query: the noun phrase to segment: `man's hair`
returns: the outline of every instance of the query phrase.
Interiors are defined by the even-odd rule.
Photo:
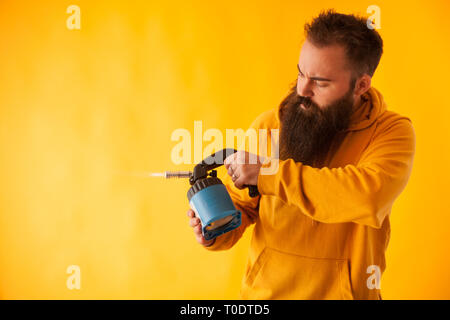
[[[337,13],[333,10],[329,10],[321,13],[309,23],[305,24],[304,30],[306,38],[316,46],[321,47],[332,45],[340,45],[344,47],[346,52],[347,58],[352,69],[356,76],[360,76],[364,74],[373,75],[379,63],[383,50],[383,43],[382,39],[376,30],[368,28],[367,23],[367,18],[365,18],[349,14],[343,14]]]

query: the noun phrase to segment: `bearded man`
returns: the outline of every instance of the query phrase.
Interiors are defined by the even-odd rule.
[[[254,224],[250,251],[240,294],[243,299],[381,299],[380,286],[381,276],[386,267],[385,255],[390,235],[389,218],[394,201],[406,186],[411,172],[415,147],[414,129],[408,118],[388,110],[381,93],[371,86],[371,80],[378,65],[383,51],[383,42],[376,30],[368,28],[366,18],[327,11],[322,13],[305,26],[306,39],[302,47],[298,63],[298,80],[278,108],[262,113],[250,127],[257,129],[280,129],[279,144],[279,158],[256,163],[240,162],[239,158],[249,159],[251,155],[243,150],[228,157],[225,162],[228,173],[225,183],[235,205],[242,213],[242,226],[211,240],[205,240],[202,235],[200,223],[191,209],[188,214],[198,242],[209,250],[225,250],[231,248],[241,237],[247,227]],[[243,188],[248,185],[257,185],[260,195],[251,199]],[[270,167],[273,161],[278,161],[278,170],[272,174],[262,174],[262,169]]]

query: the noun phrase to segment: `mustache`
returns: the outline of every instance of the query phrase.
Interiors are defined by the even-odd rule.
[[[308,110],[312,112],[321,114],[322,113],[322,109],[308,97],[301,96],[297,94],[295,94],[295,95],[292,102],[296,107],[299,107],[301,103],[307,110]],[[304,111],[302,108],[301,111]]]

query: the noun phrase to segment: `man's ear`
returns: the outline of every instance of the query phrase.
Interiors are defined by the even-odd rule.
[[[360,96],[366,92],[368,91],[371,86],[371,76],[370,76],[367,74],[363,74],[362,76],[358,78],[355,84],[354,93],[355,96]]]

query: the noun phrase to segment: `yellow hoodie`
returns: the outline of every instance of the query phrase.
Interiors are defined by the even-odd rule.
[[[240,294],[242,299],[381,299],[380,288],[380,277],[386,266],[385,253],[390,237],[389,215],[394,201],[406,185],[411,172],[415,147],[415,135],[410,119],[387,110],[381,94],[372,87],[365,95],[366,101],[353,113],[350,127],[334,143],[322,168],[314,168],[292,160],[279,161],[279,169],[274,175],[258,175],[258,187],[261,197],[249,198],[247,189],[238,190],[227,175],[222,178],[238,210],[242,211],[242,225],[237,229],[218,237],[213,245],[207,250],[223,250],[231,248],[239,239],[248,226],[255,222],[247,264]],[[251,127],[257,129],[279,129],[278,108],[260,114]],[[269,161],[263,167],[271,166]]]

